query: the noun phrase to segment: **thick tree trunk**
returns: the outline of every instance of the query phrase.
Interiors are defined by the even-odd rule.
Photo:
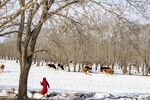
[[[22,72],[21,70],[19,84],[18,97],[19,100],[26,100],[27,98],[27,83],[28,75],[27,74],[29,73],[25,73],[28,71],[24,70]]]
[[[28,74],[31,66],[32,60],[32,59],[28,60],[24,60],[26,61],[20,63],[21,68],[20,75],[19,85],[18,96],[18,100],[28,100],[27,91],[27,86]]]

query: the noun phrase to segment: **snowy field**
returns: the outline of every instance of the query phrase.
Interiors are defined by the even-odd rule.
[[[56,94],[56,96],[50,97],[48,98],[53,99],[59,99],[78,100],[82,99],[89,100],[150,100],[150,77],[148,76],[123,75],[119,74],[115,74],[118,71],[114,71],[114,74],[115,75],[107,75],[104,73],[100,72],[94,73],[90,73],[86,75],[84,73],[80,72],[66,72],[66,71],[50,69],[48,66],[41,66],[37,67],[36,65],[32,65],[29,75],[28,80],[28,96],[31,98],[42,98],[42,95],[38,93],[32,94],[29,92],[36,91],[40,91],[42,90],[42,86],[40,85],[40,81],[42,81],[43,77],[46,77],[50,85],[50,89],[48,90],[48,94]],[[8,61],[0,60],[0,65],[2,64],[6,65],[3,73],[0,73],[0,96],[12,96],[12,94],[8,94],[7,91],[9,91],[13,88],[15,88],[15,93],[17,93],[19,78],[19,73],[20,69],[19,64],[15,63],[15,61]]]

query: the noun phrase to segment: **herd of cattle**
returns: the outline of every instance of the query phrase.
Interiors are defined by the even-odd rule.
[[[113,74],[114,72],[114,70],[108,67],[102,67],[100,68],[101,72],[105,72],[107,74]],[[89,71],[91,74],[92,70],[91,72],[92,68],[88,66],[85,66],[83,69],[83,71],[86,75]]]
[[[47,65],[51,68],[57,69],[55,65],[56,64],[49,64]],[[63,70],[64,70],[64,66],[60,64],[58,64],[58,68],[62,69]]]
[[[100,68],[101,72],[105,72],[107,74],[113,74],[114,72],[114,70],[108,67],[102,67]],[[85,74],[93,72],[92,71],[92,67],[91,67],[88,65],[84,66],[84,68],[82,70]],[[64,70],[64,66],[62,64],[58,64],[58,67],[56,68],[55,64],[48,64],[49,67],[55,69],[59,69]],[[0,67],[0,71],[3,72],[5,67],[3,63]]]
[[[105,72],[107,74],[113,74],[114,72],[114,70],[108,67],[102,67],[100,68],[101,72]],[[84,67],[82,70],[85,74],[93,72],[92,71],[92,67],[91,67],[87,65],[85,66]],[[56,68],[55,64],[48,64],[49,67],[54,69],[60,69],[64,70],[64,66],[60,64],[59,63],[57,68]]]

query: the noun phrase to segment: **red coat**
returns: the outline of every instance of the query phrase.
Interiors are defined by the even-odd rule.
[[[47,85],[49,89],[50,88],[49,84],[46,80],[46,78],[43,78],[43,80],[41,84],[43,87],[42,91],[41,92],[43,95],[47,93],[48,89],[47,88]]]

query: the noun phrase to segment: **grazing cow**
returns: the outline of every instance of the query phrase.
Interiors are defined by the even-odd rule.
[[[114,73],[113,69],[104,69],[103,71],[107,74],[113,74]]]
[[[87,70],[92,70],[92,68],[86,65],[85,68],[89,69]]]
[[[58,93],[52,92],[54,93],[47,94],[46,98],[47,97],[53,97],[58,95]]]
[[[48,64],[49,67],[52,68],[56,69],[56,66],[53,64]]]
[[[102,67],[100,68],[101,72],[105,69],[112,69],[108,67]]]
[[[83,68],[83,71],[86,75],[88,73],[88,69],[87,68]]]
[[[3,63],[0,67],[1,72],[3,72],[5,67]]]
[[[86,65],[83,69],[83,71],[86,75],[88,72],[91,72],[92,68]]]
[[[64,66],[60,64],[58,64],[58,68],[59,67],[63,70],[64,70]]]

